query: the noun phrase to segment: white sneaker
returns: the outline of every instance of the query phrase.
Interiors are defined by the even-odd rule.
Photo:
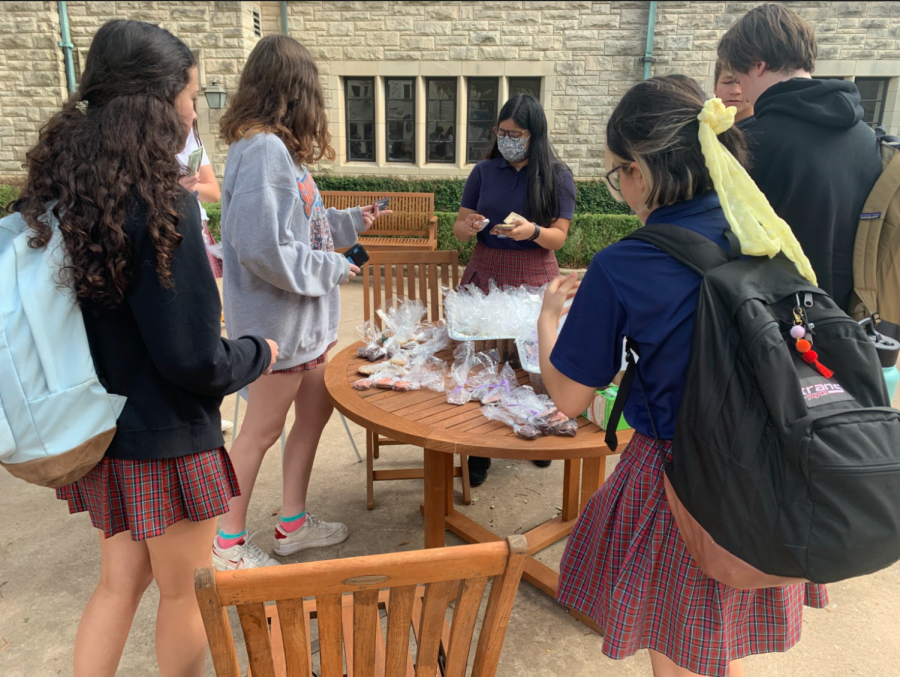
[[[223,433],[227,433],[232,430],[233,430],[234,426],[233,422],[225,419],[221,419],[221,430]]]
[[[290,555],[308,549],[325,547],[338,544],[346,540],[349,535],[346,525],[339,523],[330,523],[322,521],[309,513],[303,526],[291,533],[286,533],[281,529],[280,524],[275,527],[275,553],[281,556]]]
[[[230,548],[219,548],[217,536],[213,543],[212,554],[213,564],[218,570],[222,571],[264,567],[282,564],[270,557],[258,548],[250,539],[246,537]]]

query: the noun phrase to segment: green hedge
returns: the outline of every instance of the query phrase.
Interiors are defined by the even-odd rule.
[[[408,180],[376,176],[372,177],[344,176],[322,173],[316,175],[315,179],[320,190],[325,191],[404,192],[418,192],[435,193],[435,212],[458,212],[465,179]],[[611,197],[603,181],[576,181],[576,213],[611,214],[630,214],[630,210],[626,204],[617,202]]]
[[[19,193],[18,189],[13,186],[5,184],[0,184],[0,217],[6,215],[6,209],[8,204],[18,198]]]

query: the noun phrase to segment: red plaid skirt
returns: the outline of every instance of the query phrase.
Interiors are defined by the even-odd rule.
[[[472,257],[466,267],[461,281],[461,285],[474,284],[487,294],[489,290],[489,284],[492,279],[499,287],[528,285],[539,287],[559,276],[559,268],[554,251],[541,248],[520,250],[491,248],[478,242],[474,250]]]
[[[653,439],[636,433],[619,461],[612,476],[591,499],[581,515],[568,542],[561,564],[558,602],[592,617],[605,632],[603,652],[612,659],[622,659],[646,648],[664,654],[680,666],[697,674],[725,677],[730,662],[752,654],[787,651],[800,639],[803,605],[822,609],[828,602],[826,587],[809,584],[749,591],[730,588],[705,576],[688,553],[668,506],[663,484],[663,463]]]
[[[323,354],[311,361],[287,369],[279,370],[273,370],[271,374],[284,374],[295,373],[314,370],[319,366],[327,361],[327,353],[338,343],[335,341],[328,345]]]
[[[227,513],[231,497],[241,495],[230,458],[223,448],[171,459],[151,460],[126,460],[106,457],[80,480],[56,489],[57,498],[68,501],[70,513],[89,512],[93,526],[109,537],[130,530],[132,541],[139,541],[162,535],[169,526],[186,518],[195,523]]]

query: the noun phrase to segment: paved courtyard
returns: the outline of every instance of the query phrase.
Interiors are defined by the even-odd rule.
[[[79,616],[99,576],[99,548],[88,515],[69,516],[65,504],[55,499],[52,491],[27,485],[0,472],[0,677],[66,677],[72,675],[71,656]],[[894,677],[900,641],[900,568],[899,564],[879,574],[830,586],[831,605],[823,611],[806,610],[802,642],[787,654],[753,657],[747,660],[747,676]],[[411,550],[422,547],[422,520],[418,508],[422,493],[421,481],[384,482],[376,485],[376,509],[368,512],[365,506],[365,465],[357,462],[337,413],[324,431],[311,487],[310,509],[320,517],[345,521],[352,531],[349,540],[338,547],[288,558],[289,562]],[[575,621],[547,597],[523,582],[515,605],[498,674],[502,676],[626,677],[651,674],[645,653],[617,663],[601,655],[602,639]],[[562,462],[541,471],[528,462],[495,461],[487,484],[473,490],[474,504],[459,509],[500,534],[521,533],[555,515],[561,496]],[[255,542],[271,554],[275,513],[280,507],[280,461],[277,446],[265,460],[249,517],[248,530],[256,533]],[[157,674],[153,647],[156,589],[152,585],[139,608],[118,674],[129,677],[148,677]],[[362,322],[362,286],[354,284],[342,287],[343,317],[337,351],[355,341],[355,328]],[[385,449],[379,468],[402,467],[421,463],[421,452],[405,446]],[[542,553],[543,562],[557,568],[563,545],[558,544]],[[350,424],[358,447],[364,449],[363,429]],[[224,401],[223,416],[233,418],[234,397]],[[448,534],[448,545],[459,542]],[[209,662],[206,675],[214,675]]]

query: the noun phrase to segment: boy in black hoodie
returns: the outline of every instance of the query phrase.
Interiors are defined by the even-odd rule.
[[[782,6],[770,4],[757,7],[735,23],[719,42],[718,55],[732,72],[738,75],[745,97],[754,105],[755,117],[742,126],[753,154],[751,175],[778,214],[791,226],[817,274],[819,286],[830,294],[841,307],[848,310],[853,292],[853,252],[859,217],[867,197],[882,171],[874,133],[862,120],[863,112],[856,84],[843,80],[812,80],[817,48],[813,30],[798,14]]]

